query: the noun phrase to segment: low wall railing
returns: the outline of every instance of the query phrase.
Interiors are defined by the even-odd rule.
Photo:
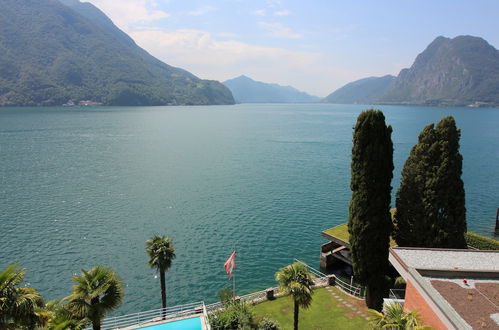
[[[313,268],[304,262],[294,258],[294,262],[300,262],[306,265],[310,273],[317,277],[313,280],[316,282],[316,286],[336,285],[343,291],[355,297],[360,298],[364,298],[364,294],[362,288],[357,286],[352,285],[342,280],[334,275],[327,275]],[[331,282],[330,277],[334,277],[334,284],[330,283]]]
[[[152,310],[142,312],[107,318],[101,322],[101,330],[114,329],[118,329],[130,327],[138,327],[143,324],[156,322],[203,313],[206,311],[206,307],[203,301],[187,304]],[[84,330],[91,329],[93,327],[88,327]]]
[[[392,299],[405,299],[405,289],[390,289],[389,294],[389,298]]]
[[[314,287],[316,288],[331,285],[336,285],[344,292],[358,298],[364,298],[363,288],[348,284],[334,275],[327,275],[312,267],[300,260],[294,258],[293,262],[299,262],[305,265],[310,273],[314,275]],[[283,295],[280,291],[278,287],[272,287],[264,290],[240,296],[234,298],[237,300],[252,304],[258,303],[270,299]],[[209,313],[222,309],[224,307],[222,302],[217,302],[215,303],[206,305],[206,308]]]

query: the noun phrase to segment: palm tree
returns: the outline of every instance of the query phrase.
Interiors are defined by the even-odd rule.
[[[151,268],[155,268],[159,271],[160,275],[161,294],[162,302],[162,307],[164,311],[166,308],[166,291],[165,272],[171,267],[172,261],[176,256],[175,253],[175,249],[172,243],[172,239],[167,236],[163,236],[155,235],[145,242],[146,246],[146,250],[150,258],[148,263]]]
[[[297,262],[282,268],[275,274],[275,278],[278,283],[281,290],[291,295],[294,302],[294,330],[298,330],[299,310],[300,307],[307,308],[311,305],[312,299],[312,287],[314,283],[306,265],[300,262]]]
[[[89,319],[85,318],[78,318],[73,315],[61,301],[54,300],[47,303],[45,307],[45,313],[48,315],[46,323],[44,327],[45,330],[82,330],[89,323]]]
[[[88,271],[82,270],[82,274],[71,276],[76,283],[72,287],[73,293],[64,299],[69,301],[67,307],[71,314],[79,318],[88,318],[91,322],[94,330],[101,330],[101,321],[107,313],[115,309],[121,304],[124,294],[122,281],[111,268],[97,265]]]
[[[432,329],[434,328],[422,325],[422,321],[416,311],[404,311],[403,306],[395,302],[390,304],[385,304],[384,309],[384,313],[381,313],[375,310],[369,309],[368,313],[371,319],[371,325],[373,329],[403,330],[407,329],[410,330],[415,330]]]
[[[13,264],[0,272],[0,329],[4,328],[8,329],[17,325],[23,325],[31,328],[37,325],[41,325],[42,321],[38,312],[44,305],[42,296],[33,288],[23,287],[17,287],[23,282],[25,274],[25,270],[20,268],[17,264]]]

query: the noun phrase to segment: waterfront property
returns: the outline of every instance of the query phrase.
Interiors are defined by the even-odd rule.
[[[302,312],[300,318],[304,324],[301,328],[308,328],[305,324],[315,325],[344,324],[344,329],[362,329],[367,328],[368,321],[367,312],[364,302],[361,288],[345,283],[334,275],[327,275],[309,266],[301,261],[294,258],[294,262],[304,263],[313,278],[314,294],[311,309]],[[183,329],[192,330],[211,330],[208,314],[219,311],[225,307],[222,302],[205,305],[203,301],[188,304],[141,312],[104,319],[101,324],[103,330],[112,329],[134,330],[132,329],[165,330]],[[288,296],[283,296],[283,292],[275,287],[235,298],[251,305],[257,318],[269,317],[278,320],[290,318],[292,321],[292,299]],[[282,325],[286,325],[286,320]]]
[[[407,284],[405,294],[404,309],[409,310],[417,309],[425,324],[438,329],[473,329],[478,328],[499,329],[499,251],[479,250],[463,250],[390,247],[389,258],[390,262],[405,280]]]

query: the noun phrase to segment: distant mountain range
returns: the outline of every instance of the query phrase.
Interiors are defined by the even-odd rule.
[[[234,100],[230,91],[219,82],[200,79],[185,70],[170,66],[153,57],[141,48],[127,35],[116,27],[106,15],[90,3],[81,3],[77,0],[1,0],[0,23],[0,106],[18,106],[59,105],[71,100],[75,101],[88,100],[109,105],[155,105],[178,104],[233,104]]]
[[[236,102],[241,103],[300,103],[317,102],[321,99],[298,90],[290,86],[284,86],[256,81],[246,76],[242,75],[224,82],[222,83],[230,89]]]
[[[387,75],[382,77],[370,77],[361,79],[347,84],[327,96],[323,101],[328,103],[349,104],[355,103],[364,104],[372,103],[378,99],[380,95],[383,95],[394,81],[397,78],[391,75]]]
[[[325,102],[340,103],[371,103],[394,104],[440,105],[459,106],[467,105],[474,106],[499,106],[499,51],[489,44],[482,38],[470,36],[459,36],[453,39],[442,37],[436,38],[416,59],[410,68],[401,70],[396,79],[389,76],[378,78],[366,78],[348,84],[334,92],[324,99]]]

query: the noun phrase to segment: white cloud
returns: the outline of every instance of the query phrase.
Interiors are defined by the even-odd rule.
[[[304,36],[303,35],[292,31],[291,29],[279,23],[275,23],[265,22],[262,21],[258,23],[261,27],[268,31],[272,36],[279,38],[296,39],[301,38]]]
[[[118,27],[125,31],[130,31],[131,26],[135,24],[140,24],[150,22],[169,17],[170,14],[162,10],[157,9],[159,4],[154,0],[122,0],[118,1],[114,0],[88,0],[100,9],[105,12]]]
[[[187,14],[191,16],[202,16],[206,14],[215,10],[215,8],[211,6],[207,5],[200,7],[192,11],[189,11]]]
[[[276,8],[280,6],[281,6],[282,2],[281,0],[267,0],[266,3],[267,3],[267,7],[272,8]]]
[[[260,10],[255,10],[253,13],[258,16],[265,16],[266,14],[266,9],[258,9]]]
[[[236,33],[228,32],[218,32],[220,33],[216,33],[215,36],[220,37],[236,37],[237,35]]]
[[[231,40],[219,40],[211,33],[199,30],[182,29],[173,31],[155,30],[144,30],[131,33],[131,37],[142,47],[161,60],[169,64],[183,68],[202,78],[223,81],[244,74],[260,81],[291,85],[297,88],[323,97],[333,91],[332,86],[336,87],[349,80],[348,73],[337,67],[323,65],[324,59],[321,53],[310,51],[302,51],[273,47],[267,47]]]
[[[274,15],[279,16],[286,16],[290,14],[291,13],[287,10],[280,10],[282,11],[278,11],[274,12]]]

